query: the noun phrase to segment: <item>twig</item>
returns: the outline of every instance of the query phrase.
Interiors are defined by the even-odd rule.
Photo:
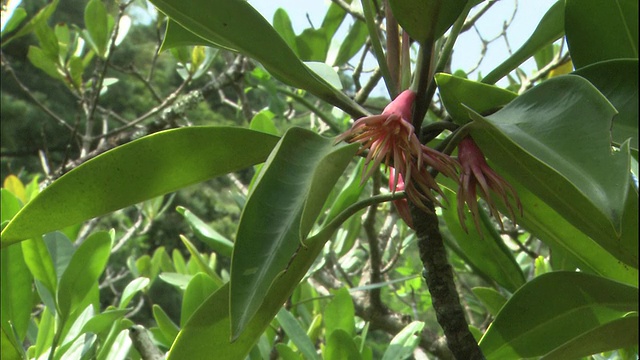
[[[343,0],[333,0],[331,1],[340,7],[346,12],[358,20],[362,21],[366,21],[364,15],[358,12],[356,12],[352,10],[350,5]]]

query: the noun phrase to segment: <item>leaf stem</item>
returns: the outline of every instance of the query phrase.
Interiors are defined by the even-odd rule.
[[[388,92],[393,100],[397,94],[397,91],[395,90],[392,76],[386,62],[385,54],[383,50],[378,32],[379,29],[376,23],[374,16],[375,12],[371,2],[371,0],[362,0],[362,4],[367,26],[369,32],[371,44],[385,83]]]

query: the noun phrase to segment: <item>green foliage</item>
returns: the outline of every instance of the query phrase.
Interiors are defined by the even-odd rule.
[[[418,94],[414,112],[429,108],[421,140],[434,151],[453,153],[460,139],[471,135],[488,159],[488,164],[515,188],[524,210],[512,220],[490,218],[487,207],[509,213],[504,205],[480,192],[478,232],[467,232],[458,215],[460,181],[436,174],[431,188],[441,187],[448,207],[435,209],[435,221],[413,217],[412,222],[429,226],[443,236],[458,287],[452,283],[444,290],[463,303],[472,346],[474,336],[487,359],[636,358],[638,337],[638,156],[637,1],[558,1],[550,7],[527,41],[479,82],[467,74],[441,72],[469,13],[483,14],[484,1],[388,1],[399,26],[417,42],[397,52],[381,42],[391,34],[384,2],[332,2],[319,27],[309,27],[296,34],[286,9],[276,10],[272,25],[245,0],[190,1],[151,0],[167,19],[135,18],[141,5],[88,0],[75,10],[58,8],[58,0],[39,9],[17,8],[2,32],[3,70],[13,82],[2,87],[3,152],[24,148],[31,158],[39,148],[47,179],[39,192],[36,160],[3,160],[3,170],[25,169],[5,177],[1,192],[2,359],[135,359],[166,355],[168,359],[265,359],[277,354],[284,359],[408,359],[420,351],[447,358],[452,353],[437,340],[449,326],[446,314],[458,302],[443,304],[421,277],[426,242],[422,227],[408,228],[402,208],[405,191],[387,188],[387,169],[368,168],[368,160],[407,156],[394,140],[364,139],[373,149],[358,154],[358,145],[341,145],[331,136],[346,129],[348,122],[381,110],[388,101],[379,99],[360,105],[378,81],[378,73],[361,85],[362,65],[374,57],[392,99],[401,89],[393,83],[387,61],[401,58],[403,82]],[[380,120],[397,121],[389,107],[383,116],[362,120],[370,129]],[[115,33],[127,34],[126,18],[134,22],[126,42],[115,41]],[[538,70],[530,75],[520,67],[534,57]],[[43,112],[56,123],[55,130],[41,119]],[[554,41],[566,35],[568,52]],[[444,332],[452,349],[459,340]],[[510,86],[493,85],[506,76]],[[430,98],[437,87],[440,101]],[[361,181],[366,170],[373,180]],[[161,29],[165,34],[158,53]]]

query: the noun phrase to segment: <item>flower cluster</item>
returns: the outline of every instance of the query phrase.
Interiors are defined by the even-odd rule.
[[[440,205],[433,192],[444,196],[442,191],[426,167],[430,167],[453,179],[457,179],[457,169],[458,165],[455,160],[444,154],[421,144],[410,121],[411,117],[411,111],[416,94],[410,90],[406,90],[397,97],[383,110],[382,114],[360,118],[353,124],[352,128],[338,137],[338,141],[345,140],[362,143],[361,151],[368,150],[364,175],[362,181],[366,181],[382,163],[396,170],[390,175],[390,189],[395,192],[400,184],[405,191],[409,200],[416,205],[426,210],[425,200]]]
[[[466,203],[470,209],[475,226],[477,231],[482,235],[479,218],[477,199],[478,192],[481,197],[485,199],[492,214],[499,224],[502,229],[504,229],[503,223],[491,196],[490,191],[496,194],[505,205],[512,220],[516,219],[513,203],[509,201],[509,194],[522,217],[522,206],[515,190],[510,184],[501,177],[488,165],[482,152],[471,137],[467,136],[458,144],[458,158],[462,168],[460,182],[460,187],[458,193],[458,216],[463,229],[467,231],[465,223],[465,215],[464,208]]]
[[[436,197],[437,193],[444,198],[444,194],[428,169],[429,167],[458,182],[458,216],[464,230],[468,231],[465,224],[465,204],[469,206],[476,229],[482,235],[479,218],[477,194],[485,199],[493,215],[503,229],[501,219],[490,193],[495,193],[504,202],[511,217],[515,221],[514,207],[509,200],[509,194],[522,215],[522,206],[513,187],[493,171],[486,162],[484,155],[471,138],[467,135],[458,145],[458,162],[447,155],[421,144],[410,121],[412,108],[416,94],[410,90],[405,90],[383,110],[382,114],[364,117],[357,120],[350,129],[338,137],[337,141],[345,140],[362,144],[360,152],[368,151],[362,178],[363,183],[383,164],[390,168],[389,187],[392,192],[404,190],[409,201],[428,212],[427,202],[442,206]],[[409,226],[413,227],[407,199],[393,201],[399,214]],[[458,168],[462,169],[458,178]]]

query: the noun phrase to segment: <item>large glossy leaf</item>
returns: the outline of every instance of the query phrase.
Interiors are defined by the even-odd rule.
[[[248,2],[240,0],[194,0],[186,2],[179,0],[152,0],[154,5],[171,19],[192,33],[194,43],[202,44],[202,39],[227,48],[233,48],[258,61],[273,75],[280,80],[292,86],[307,90],[322,99],[340,108],[355,117],[363,116],[367,112],[341,92],[336,90],[303,64],[286,42],[282,39],[274,29]]]
[[[282,138],[263,167],[253,190],[243,210],[236,238],[231,267],[231,315],[234,337],[237,337],[259,308],[269,287],[278,274],[286,269],[288,263],[312,227],[331,189],[357,150],[357,145],[341,146],[333,147],[334,140],[322,137],[310,131],[299,128],[291,128]]]
[[[470,215],[466,218],[468,233],[463,230],[457,215],[457,207],[456,194],[447,189],[443,189],[450,202],[448,207],[442,209],[443,217],[447,225],[448,229],[454,237],[459,247],[468,261],[478,270],[511,292],[513,292],[525,283],[525,278],[519,266],[508,249],[506,249],[499,235],[493,227],[487,227],[487,221],[482,221],[483,236],[479,235],[475,229]]]
[[[100,276],[104,270],[110,255],[111,245],[111,236],[106,232],[97,232],[89,236],[76,251],[60,280],[57,295],[57,301],[58,309],[62,318],[66,319],[71,313],[80,308],[82,303],[95,285]]]
[[[240,128],[220,127],[189,127],[155,133],[109,151],[83,164],[66,174],[44,190],[23,208],[2,232],[2,246],[33,237],[129,206],[207,179],[250,166],[265,160],[279,138],[263,133]]]
[[[556,1],[549,9],[543,17],[531,36],[517,51],[483,78],[482,82],[490,84],[495,83],[515,69],[528,59],[532,57],[540,50],[560,38],[564,33],[564,1]]]
[[[467,107],[472,109],[478,113],[483,114],[497,110],[517,97],[517,94],[497,86],[474,81],[443,73],[437,73],[435,79],[444,105],[454,122],[460,125],[464,125],[470,121]]]
[[[638,153],[638,124],[639,114],[638,110],[639,106],[638,99],[638,59],[617,59],[615,60],[605,61],[586,66],[574,72],[574,74],[584,77],[592,83],[612,104],[617,109],[618,113],[613,122],[612,135],[613,142],[619,146],[627,140],[631,138],[630,145],[631,149]]]
[[[609,1],[589,0],[566,0],[565,18],[566,36],[572,60],[577,69],[604,60],[624,58],[638,58],[638,0],[613,0]]]
[[[584,334],[625,316],[629,312],[638,311],[638,293],[637,288],[629,286],[596,276],[577,272],[551,272],[536,278],[525,285],[513,295],[501,310],[480,341],[480,346],[487,359],[518,359],[544,355],[583,335]],[[615,336],[626,336],[620,333],[609,339],[613,344]],[[569,356],[574,359],[579,356]]]
[[[609,252],[565,219],[555,210],[543,201],[526,187],[510,176],[505,168],[492,163],[492,167],[514,186],[523,206],[524,216],[518,219],[518,224],[522,226],[544,242],[567,258],[573,266],[570,270],[578,268],[582,271],[598,275],[636,286],[638,285],[638,270],[621,262]],[[635,206],[636,212],[631,218],[636,222],[635,227],[637,231],[637,196],[628,196],[636,200]],[[637,235],[633,238],[637,239]]]
[[[637,241],[634,250],[633,243],[622,240],[622,222],[629,181],[629,148],[624,145],[620,152],[612,153],[609,132],[615,111],[611,104],[587,81],[572,74],[551,79],[522,95],[501,110],[487,117],[470,112],[474,122],[469,130],[488,157],[552,207],[564,217],[625,263],[637,267]]]
[[[585,333],[575,338],[542,357],[541,360],[561,360],[586,356],[598,353],[637,346],[639,338],[638,335],[638,315],[635,313],[610,322]]]
[[[394,15],[403,29],[407,31],[412,38],[422,43],[429,40],[433,41],[442,36],[455,21],[462,12],[468,1],[474,0],[451,0],[447,1],[437,0],[389,0]]]

